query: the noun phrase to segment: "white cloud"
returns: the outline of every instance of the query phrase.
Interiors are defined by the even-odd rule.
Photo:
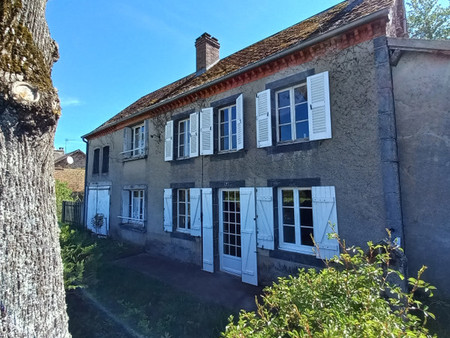
[[[82,104],[82,103],[79,99],[71,97],[60,97],[61,107],[63,108],[71,106],[78,106]]]

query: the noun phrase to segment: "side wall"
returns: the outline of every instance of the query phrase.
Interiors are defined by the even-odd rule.
[[[392,68],[397,126],[403,217],[404,221],[406,253],[408,258],[410,275],[414,276],[423,264],[429,267],[424,277],[438,287],[438,292],[449,297],[448,282],[450,278],[450,257],[448,253],[450,249],[450,127],[450,57],[429,53],[403,52],[398,64]]]

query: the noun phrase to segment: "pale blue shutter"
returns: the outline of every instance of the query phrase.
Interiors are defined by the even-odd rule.
[[[240,188],[240,201],[241,223],[241,247],[242,257],[241,255],[242,263],[242,281],[254,285],[258,285],[257,264],[256,232],[255,211],[255,188]]]
[[[130,144],[131,146],[131,128],[127,127],[124,128],[123,139],[123,158],[127,158],[131,157]]]
[[[199,140],[198,129],[199,131],[198,124],[199,114],[200,113],[197,112],[190,114],[190,147],[189,154],[190,152],[190,157],[197,157],[199,154]]]
[[[173,228],[172,199],[172,189],[164,189],[164,231],[171,232],[172,232]]]
[[[257,247],[270,250],[274,250],[274,234],[273,193],[273,189],[269,187],[257,187],[256,190],[256,210],[257,240]]]
[[[256,97],[256,126],[257,146],[258,148],[267,147],[272,145],[271,112],[270,89],[266,90],[258,93]]]
[[[328,71],[307,77],[308,114],[309,132],[309,139],[314,140],[327,139],[332,137],[331,132],[331,113],[330,108],[329,85],[329,80]]]
[[[201,235],[201,189],[197,188],[191,188],[190,191],[190,213],[191,231],[191,235],[193,236],[200,237]]]
[[[97,212],[97,190],[95,189],[89,189],[88,192],[88,201],[87,222],[87,228],[90,230],[95,232],[96,230],[92,222]]]
[[[235,149],[239,150],[244,148],[244,122],[243,101],[243,96],[241,93],[236,100],[236,119],[237,117],[236,126],[237,128],[236,132],[237,142],[237,148]]]
[[[165,130],[165,161],[169,161],[173,160],[173,121],[169,121],[166,123]]]
[[[318,186],[312,188],[313,223],[314,229],[314,238],[320,250],[315,249],[317,258],[326,259],[330,259],[335,255],[339,255],[339,245],[336,239],[329,239],[328,234],[334,232],[330,225],[330,224],[334,226],[335,232],[338,232],[337,215],[336,207],[335,186]]]
[[[200,117],[200,155],[209,155],[213,154],[214,146],[213,147],[214,142],[213,129],[213,108],[206,108],[201,110]]]
[[[214,252],[213,245],[214,241],[213,232],[213,218],[212,214],[213,210],[212,199],[212,188],[202,188],[202,203],[203,225],[203,235],[202,239],[203,247],[203,270],[213,273],[214,271]]]

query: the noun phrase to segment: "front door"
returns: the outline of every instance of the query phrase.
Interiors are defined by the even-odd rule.
[[[240,276],[242,272],[241,231],[240,190],[225,189],[219,190],[219,242],[220,264],[220,269],[223,271]]]
[[[110,186],[97,186],[95,187],[90,187],[88,191],[88,199],[87,222],[87,228],[97,234],[102,235],[108,235],[109,231],[109,218],[110,196]]]

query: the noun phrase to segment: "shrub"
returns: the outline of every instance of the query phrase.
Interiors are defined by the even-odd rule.
[[[58,180],[55,180],[55,191],[56,199],[57,213],[58,221],[61,221],[62,213],[62,202],[65,201],[72,201],[74,200],[73,196],[73,192],[68,186],[67,182],[63,182]]]
[[[222,337],[392,337],[428,337],[428,331],[425,325],[427,317],[434,317],[420,301],[414,299],[414,294],[418,289],[422,289],[432,295],[431,290],[434,288],[420,279],[425,267],[418,271],[418,279],[410,278],[411,291],[407,293],[398,286],[390,282],[392,274],[403,280],[403,275],[390,267],[391,254],[399,248],[390,243],[376,245],[370,242],[368,254],[358,247],[345,248],[345,243],[341,243],[343,253],[338,257],[326,262],[326,267],[320,271],[300,269],[297,277],[278,278],[278,282],[265,289],[265,293],[262,297],[262,303],[257,303],[257,313],[241,311],[236,324],[231,316]]]

